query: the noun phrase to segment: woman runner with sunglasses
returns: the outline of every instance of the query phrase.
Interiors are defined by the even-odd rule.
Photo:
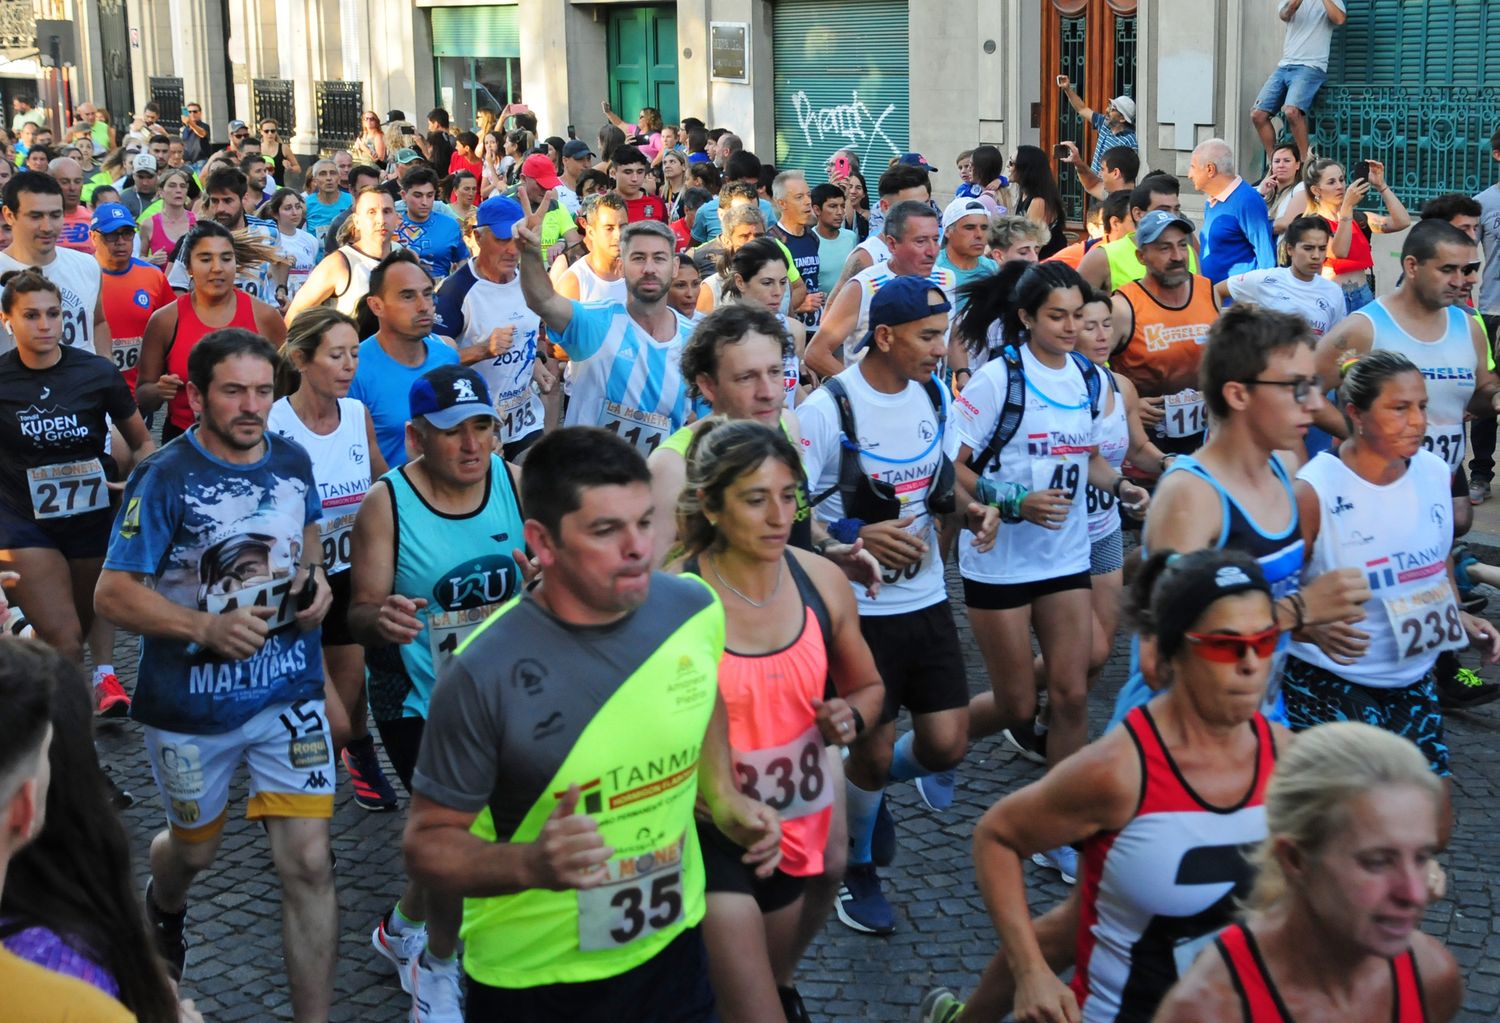
[[[1423,446],[1429,400],[1423,373],[1403,353],[1379,348],[1351,363],[1341,386],[1342,411],[1350,434],[1335,453],[1321,453],[1299,471],[1296,486],[1303,540],[1311,553],[1309,567],[1314,573],[1352,567],[1366,573],[1373,595],[1364,621],[1316,627],[1317,643],[1293,641],[1286,667],[1284,689],[1290,726],[1297,731],[1328,721],[1356,720],[1387,729],[1414,742],[1440,777],[1450,774],[1433,666],[1442,652],[1475,645],[1491,664],[1500,659],[1500,634],[1494,625],[1460,610],[1450,559],[1453,531],[1447,462]]]
[[[1238,551],[1202,550],[1182,555],[1160,550],[1143,564],[1134,583],[1133,606],[1142,635],[1142,670],[1166,691],[1129,714],[1122,725],[1055,766],[1042,779],[1002,799],[981,818],[974,839],[977,879],[1017,985],[1015,1018],[1053,1023],[1146,1021],[1199,950],[1232,919],[1254,876],[1238,847],[1266,838],[1263,795],[1277,755],[1291,736],[1259,713],[1280,631],[1274,621],[1270,587],[1256,561]],[[1080,912],[1076,938],[1076,973],[1070,990],[1058,979],[1041,948],[1026,904],[1024,858],[1071,842],[1081,848]],[[933,1023],[999,1018],[975,1005],[966,1013],[950,992],[929,994],[922,1019]]]

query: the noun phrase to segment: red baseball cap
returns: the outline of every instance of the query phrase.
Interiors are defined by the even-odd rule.
[[[523,162],[521,172],[523,176],[533,179],[546,189],[558,188],[561,183],[551,159],[546,155],[538,153],[527,157]]]

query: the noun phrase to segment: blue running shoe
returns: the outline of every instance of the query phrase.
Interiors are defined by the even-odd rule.
[[[884,895],[874,864],[849,864],[835,907],[839,920],[853,930],[866,934],[887,935],[894,931],[894,911]]]
[[[1033,854],[1032,859],[1034,864],[1057,871],[1065,883],[1071,885],[1076,884],[1077,868],[1077,852],[1070,846],[1064,846],[1042,853]]]
[[[926,807],[933,811],[944,811],[950,808],[955,798],[957,772],[956,768],[931,774],[917,777],[915,783],[919,796]]]

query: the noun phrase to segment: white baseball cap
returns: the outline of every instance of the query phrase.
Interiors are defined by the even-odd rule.
[[[941,230],[944,235],[963,218],[970,216],[983,216],[988,220],[990,214],[988,209],[979,199],[970,197],[958,197],[951,201],[944,210],[941,219]]]
[[[1136,117],[1136,106],[1134,100],[1126,96],[1120,96],[1111,100],[1110,105],[1116,109],[1130,124],[1134,125]]]

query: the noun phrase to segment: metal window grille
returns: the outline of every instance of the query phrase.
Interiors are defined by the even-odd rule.
[[[318,142],[319,149],[326,152],[347,148],[358,138],[361,129],[362,97],[362,83],[357,81],[318,81],[316,85],[316,99]]]

